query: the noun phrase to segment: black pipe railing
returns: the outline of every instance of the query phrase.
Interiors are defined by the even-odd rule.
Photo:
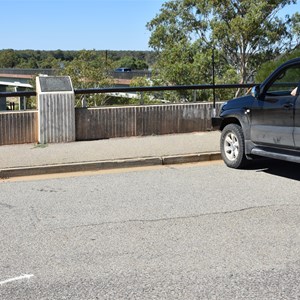
[[[97,88],[79,89],[75,89],[74,92],[76,94],[94,94],[101,93],[124,92],[147,92],[173,90],[173,91],[188,90],[207,90],[220,89],[251,88],[257,84],[232,84],[200,85],[185,85],[163,86],[139,87],[111,87]],[[0,97],[20,97],[24,96],[27,97],[36,96],[36,91],[17,91],[15,92],[0,92]]]
[[[50,76],[52,75],[56,75],[58,71],[59,70],[53,69],[32,69],[14,68],[0,68],[0,74],[4,74],[23,75],[28,75],[45,74]]]
[[[249,88],[255,86],[255,84],[219,84],[217,85],[185,85],[163,86],[140,87],[116,87],[98,88],[82,89],[78,89],[74,90],[75,94],[88,94],[101,93],[122,92],[146,92],[172,90],[174,91],[179,90],[177,91],[184,90],[203,90],[224,89],[245,88]],[[0,95],[1,97],[1,92]]]
[[[0,96],[2,99],[2,97],[6,98],[11,97],[27,97],[36,96],[36,92],[34,91],[17,91],[15,92],[0,92]]]

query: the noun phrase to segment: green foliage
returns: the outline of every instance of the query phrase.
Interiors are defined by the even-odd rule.
[[[67,64],[63,70],[62,68],[61,75],[70,76],[74,87],[76,89],[95,88],[113,86],[113,79],[109,76],[107,71],[111,68],[110,63],[105,57],[101,56],[100,57],[96,51],[83,50],[78,53],[77,57]],[[96,95],[91,95],[86,98],[88,106],[95,106],[104,105],[106,101],[107,96],[103,94],[94,94]],[[80,105],[80,101],[81,99],[77,99],[77,105]]]
[[[171,0],[164,3],[159,14],[146,25],[151,33],[149,45],[160,54],[156,67],[165,82],[173,84],[211,83],[211,74],[212,66],[211,57],[212,47],[216,52],[216,82],[222,81],[223,78],[234,79],[241,83],[245,83],[249,81],[261,63],[267,59],[273,59],[283,52],[291,49],[291,43],[299,37],[299,30],[296,25],[299,18],[296,13],[293,18],[287,16],[285,20],[276,17],[277,13],[286,5],[295,2],[295,0],[276,0],[272,1],[260,0],[255,2],[247,0],[238,1],[234,0]]]
[[[91,88],[106,87],[114,85],[113,79],[109,75],[112,70],[119,66],[128,64],[133,69],[147,69],[149,64],[153,64],[156,58],[156,53],[149,51],[95,51],[97,50],[67,51],[58,50],[52,51],[30,50],[19,50],[5,49],[0,51],[0,68],[52,69],[55,69],[57,75],[64,75],[71,76],[74,88]],[[107,104],[117,104],[121,103],[136,104],[136,100],[134,99],[110,97],[104,94],[96,94],[83,96],[76,98],[76,105],[80,106],[86,101],[87,106],[97,106]],[[27,102],[27,108],[36,108],[36,103],[35,98],[31,97]],[[35,88],[35,79],[30,82]]]
[[[134,57],[130,57],[126,56],[115,62],[115,67],[118,68],[124,67],[129,68],[130,68],[133,70],[141,70],[148,69],[148,67],[149,67],[145,61],[138,59]]]
[[[239,78],[236,72],[233,68],[231,68],[228,65],[228,67],[225,71],[224,69],[222,75],[221,79],[219,76],[216,80],[216,84],[234,84],[238,82]],[[216,100],[219,101],[226,101],[226,100],[234,98],[236,95],[236,90],[234,89],[217,89],[216,92]],[[210,95],[209,100],[212,100],[212,98]]]
[[[37,109],[37,100],[35,96],[30,96],[32,97],[28,97],[26,100],[26,109]]]
[[[288,60],[295,58],[300,57],[300,49],[296,49],[283,55],[277,58],[276,60],[268,61],[263,64],[262,65],[258,71],[255,77],[255,82],[260,83],[266,79],[275,69]]]
[[[18,61],[17,62],[17,57],[15,51],[11,49],[5,49],[7,50],[2,50],[0,53],[0,68],[12,68],[16,66]]]
[[[151,81],[145,77],[136,77],[132,79],[130,86],[133,87],[144,87],[151,86]],[[139,99],[136,100],[136,104],[146,104],[151,103],[151,98],[152,100],[151,93],[149,92],[137,92],[137,95],[139,95]]]
[[[20,50],[4,49],[0,51],[0,68],[41,68],[59,69],[64,68],[65,65],[78,57],[80,51],[54,50],[55,51],[37,50]],[[118,66],[118,61],[125,59],[129,59],[134,62],[138,69],[144,69],[155,62],[156,58],[156,54],[152,51],[113,51],[93,50],[98,56],[105,57],[108,61],[115,62]]]
[[[64,68],[61,72],[62,75],[67,75],[71,77],[74,88],[89,88],[98,87],[100,82],[103,85],[110,85],[109,78],[107,72],[110,68],[110,61],[106,61],[105,57],[98,55],[94,50],[81,50],[77,55],[72,61],[66,64]]]
[[[298,45],[300,44],[300,13],[298,12],[296,12],[291,18],[291,33],[294,37],[294,42],[297,46]]]
[[[156,93],[152,92],[137,92],[135,93],[129,93],[126,95],[115,96],[111,96],[107,99],[106,104],[109,105],[131,105],[152,104],[159,104],[162,102],[156,98]],[[130,86],[133,87],[144,87],[151,86],[152,84],[151,80],[150,80],[145,77],[135,77],[131,82]]]

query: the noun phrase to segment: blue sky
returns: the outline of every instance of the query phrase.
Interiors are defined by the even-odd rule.
[[[162,5],[167,0],[0,0],[2,29],[0,39],[0,49],[5,49],[9,48],[17,50],[23,49],[46,50],[80,50],[85,49],[108,50],[148,50],[148,42],[150,34],[146,28],[146,23],[153,19],[160,9]],[[293,13],[300,10],[299,4],[297,4],[285,9],[283,13]]]

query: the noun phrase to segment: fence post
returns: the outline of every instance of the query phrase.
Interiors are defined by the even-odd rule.
[[[141,94],[140,105],[144,105],[144,92],[141,92]]]
[[[6,97],[0,97],[0,111],[5,110],[6,110]],[[1,86],[0,84],[0,92],[6,92],[6,86]]]
[[[38,140],[40,144],[70,142],[75,141],[75,96],[70,77],[64,76],[38,76],[36,80],[38,103]]]

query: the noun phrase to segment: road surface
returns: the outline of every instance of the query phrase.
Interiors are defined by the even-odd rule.
[[[221,162],[100,172],[55,178],[27,178],[0,181],[0,209],[1,213],[0,250],[0,300],[31,299],[190,299],[300,299],[300,293],[300,181],[300,165],[269,161],[257,163],[249,170],[231,170]]]

